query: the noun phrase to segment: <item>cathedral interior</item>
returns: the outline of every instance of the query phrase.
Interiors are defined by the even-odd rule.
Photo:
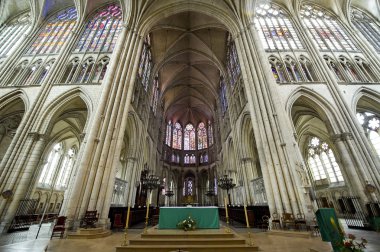
[[[123,223],[127,207],[141,219],[133,220],[143,222],[147,205],[154,211],[165,206],[215,206],[223,209],[228,204],[232,217],[240,218],[239,211],[246,207],[253,215],[253,225],[260,224],[264,215],[271,218],[288,213],[312,223],[319,208],[333,208],[339,218],[353,220],[352,226],[373,228],[370,219],[380,217],[380,1],[376,0],[141,0],[35,0],[0,0],[0,233],[18,231],[39,220],[65,216],[67,229],[76,231],[88,211],[97,211],[97,226],[109,229],[115,224],[114,213],[123,212]]]

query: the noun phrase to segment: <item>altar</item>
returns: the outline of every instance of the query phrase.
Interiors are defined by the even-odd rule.
[[[217,207],[160,207],[159,222],[158,229],[176,229],[178,222],[182,221],[189,216],[196,221],[196,229],[219,229],[219,216]]]

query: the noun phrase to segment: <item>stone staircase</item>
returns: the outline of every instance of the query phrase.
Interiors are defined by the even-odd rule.
[[[227,252],[253,251],[257,251],[258,247],[254,245],[252,246],[248,245],[246,239],[232,232],[226,233],[224,229],[210,230],[202,230],[188,231],[188,232],[180,230],[159,230],[149,229],[147,233],[143,234],[138,238],[129,240],[128,246],[122,246],[116,247],[116,252],[153,252],[169,252],[173,251],[192,252],[207,252],[214,251]]]
[[[67,235],[67,239],[93,239],[106,237],[112,234],[110,230],[106,230],[102,228],[90,228],[86,229],[84,228],[80,228],[76,231],[78,232],[69,232]]]

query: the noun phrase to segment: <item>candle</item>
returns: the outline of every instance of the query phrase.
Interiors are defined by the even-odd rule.
[[[147,206],[146,217],[146,221],[149,217],[148,218],[149,215],[149,200],[147,200]]]
[[[170,190],[173,191],[173,181],[171,181],[170,184]]]
[[[207,180],[206,184],[206,188],[208,191],[209,187],[209,180]]]
[[[251,227],[249,225],[249,223],[247,211],[246,205],[244,205],[244,209],[246,222],[247,228]]]
[[[130,205],[128,206],[127,215],[126,224],[125,228],[127,229],[129,224],[130,208]]]
[[[228,212],[227,205],[228,207],[227,202],[227,197],[224,198],[225,208],[226,214],[226,218],[228,218]]]

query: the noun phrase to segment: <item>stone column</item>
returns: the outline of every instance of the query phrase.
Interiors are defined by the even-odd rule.
[[[365,186],[366,185],[362,183],[367,179],[363,178],[362,174],[355,169],[356,166],[352,159],[352,155],[348,149],[348,142],[352,140],[352,135],[349,133],[344,133],[342,134],[336,134],[332,136],[333,142],[334,140],[335,145],[338,149],[341,156],[342,172],[345,176],[344,175],[345,182],[347,185],[348,189],[353,196],[359,196],[365,203],[368,199],[364,192]]]
[[[68,205],[68,220],[80,219],[82,214],[87,210],[96,210],[100,213],[101,223],[105,224],[108,218],[108,214],[114,181],[116,163],[119,158],[125,130],[127,116],[137,68],[137,63],[141,48],[142,42],[141,37],[133,30],[125,26],[119,36],[118,43],[115,50],[104,82],[103,81],[104,89],[94,119],[87,138],[87,144],[83,146],[84,152],[81,160],[77,165],[78,173],[74,187],[74,192]],[[81,202],[80,209],[76,206]]]
[[[24,170],[24,171],[20,176],[14,175],[13,180],[7,183],[4,180],[5,188],[9,188],[13,191],[14,195],[9,199],[1,201],[1,204],[4,208],[6,204],[7,207],[0,224],[0,234],[6,231],[11,223],[19,205],[20,200],[24,199],[27,192],[31,185],[32,177],[35,173],[35,170],[38,164],[43,151],[45,147],[46,139],[45,135],[40,134],[36,133],[31,133],[29,136],[29,144],[32,146],[30,152],[24,154],[27,158],[27,165]]]

